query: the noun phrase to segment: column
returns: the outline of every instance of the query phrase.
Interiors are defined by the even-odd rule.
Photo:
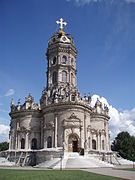
[[[60,71],[58,69],[57,74],[57,82],[59,83],[61,80],[60,75]]]
[[[43,148],[44,148],[44,132],[43,134],[44,130],[44,120],[42,120],[41,123],[41,138],[40,147]]]
[[[100,132],[98,132],[97,137],[97,150],[99,150],[100,152],[101,148],[101,139]]]
[[[57,148],[57,115],[55,115],[55,127],[54,140],[54,147]]]
[[[18,149],[20,149],[20,134],[18,132]]]
[[[31,149],[31,145],[30,136],[30,130],[28,133],[28,149]]]
[[[81,149],[82,147],[82,126],[80,126],[80,145],[79,143]]]
[[[47,148],[47,140],[46,133],[48,132],[44,132],[47,130],[45,129],[43,130],[44,138],[44,148]]]
[[[86,121],[86,115],[84,111],[84,147],[86,151],[87,147],[87,134]]]
[[[15,148],[17,151],[18,147],[18,136],[17,138],[18,134],[16,130],[16,135],[15,139],[16,137],[15,142]]]
[[[11,147],[11,130],[9,133],[9,150],[13,149]]]
[[[68,73],[69,77],[68,75],[68,81],[71,86],[71,79],[70,75],[71,77],[70,70],[70,66],[68,69]]]
[[[26,135],[25,144],[25,149],[29,149],[29,138],[28,140],[29,136],[27,135],[29,135],[28,131],[26,131]]]
[[[104,145],[105,143],[105,149],[106,151],[110,151],[111,147],[110,149],[109,135],[109,132],[107,128],[106,129],[106,135]]]
[[[81,147],[84,148],[84,140],[85,142],[84,137],[84,126],[81,131]]]

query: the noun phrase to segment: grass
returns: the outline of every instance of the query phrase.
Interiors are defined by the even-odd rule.
[[[100,179],[101,180],[114,180],[119,179],[119,178],[108,176],[100,175],[92,173],[79,170],[61,170],[63,171],[57,170],[22,170],[4,169],[0,169],[0,180],[96,180]]]

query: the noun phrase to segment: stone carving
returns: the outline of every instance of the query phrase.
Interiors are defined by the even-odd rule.
[[[41,99],[41,103],[45,105],[56,103],[66,102],[73,101],[79,101],[80,97],[80,93],[79,92],[76,88],[72,88],[72,90],[69,85],[70,84],[65,84],[67,85],[56,87],[58,88],[54,87],[50,90],[51,89],[47,90],[43,90]],[[88,99],[87,102],[89,101]],[[50,97],[49,95],[50,93]]]
[[[54,123],[52,122],[48,123],[46,123],[44,127],[44,129],[46,129],[50,130],[54,128]]]
[[[11,111],[11,112],[15,111],[16,108],[14,102],[13,98],[12,97],[10,105]]]
[[[73,131],[73,128],[79,128],[79,130],[82,126],[82,123],[80,119],[73,113],[68,117],[70,118],[63,120],[63,126],[66,128],[71,128]]]
[[[79,118],[76,118],[78,117],[74,114],[76,113],[72,113],[70,117],[67,119],[78,119],[79,120]]]
[[[14,104],[13,99],[12,99],[10,107],[11,107],[11,112],[17,111],[28,110],[40,110],[40,106],[36,103],[34,102],[34,98],[29,94],[25,99],[25,103],[23,104],[22,105],[19,98],[17,105]]]
[[[107,105],[104,104],[104,109],[105,115],[108,115],[109,113],[109,107],[108,109]]]
[[[93,109],[94,112],[98,114],[100,114],[107,115],[108,117],[109,111],[109,107],[108,109],[107,105],[104,104],[103,106],[102,101],[101,103],[97,97],[97,100]]]

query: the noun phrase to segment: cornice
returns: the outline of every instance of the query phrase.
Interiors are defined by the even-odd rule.
[[[30,109],[32,110],[23,110],[11,112],[9,114],[11,118],[17,118],[26,116],[31,115],[37,117],[39,117],[40,118],[42,114],[41,115],[41,110],[36,110]]]
[[[95,113],[93,112],[91,115],[91,121],[93,117],[95,121],[95,118],[106,119],[104,120],[109,120],[110,118],[108,115]]]
[[[68,109],[78,108],[82,108],[81,109],[89,112],[90,114],[92,112],[92,108],[87,105],[77,102],[73,102],[69,101],[71,102],[66,102],[56,103],[46,106],[42,106],[42,109],[43,113],[50,112],[60,111]]]

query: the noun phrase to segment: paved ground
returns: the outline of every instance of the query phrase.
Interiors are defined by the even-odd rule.
[[[119,170],[121,169],[111,168],[92,168],[90,169],[83,169],[84,171],[93,172],[93,173],[105,175],[117,177],[124,179],[135,180],[135,171]]]

